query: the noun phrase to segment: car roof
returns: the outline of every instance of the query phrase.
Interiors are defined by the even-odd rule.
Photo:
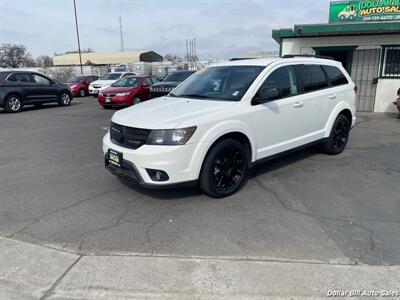
[[[308,63],[312,62],[317,64],[332,65],[341,65],[341,63],[337,61],[331,59],[327,59],[311,57],[302,57],[298,57],[284,58],[271,58],[249,59],[237,60],[217,63],[210,65],[210,67],[221,66],[263,66],[265,67],[273,63],[287,62],[290,63]]]

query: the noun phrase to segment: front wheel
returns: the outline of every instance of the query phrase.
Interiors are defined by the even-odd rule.
[[[226,139],[214,146],[207,155],[204,162],[200,176],[199,183],[201,190],[208,195],[212,197],[219,198],[226,197],[233,194],[238,191],[246,180],[248,171],[249,157],[246,146],[234,139]]]
[[[58,102],[60,106],[69,106],[71,102],[71,96],[70,94],[66,92],[62,92],[60,96],[60,98],[59,102]]]
[[[328,139],[323,146],[323,151],[328,154],[332,155],[336,155],[342,153],[346,146],[348,141],[349,133],[351,127],[350,122],[347,117],[341,114],[336,119],[332,127],[330,135]]]
[[[79,96],[81,97],[85,97],[86,96],[86,92],[85,89],[81,88],[79,91]]]
[[[141,102],[141,98],[137,96],[135,96],[133,100],[133,104],[135,105],[140,103]]]
[[[20,97],[17,95],[11,95],[6,99],[5,104],[5,111],[11,113],[16,113],[21,111],[22,109],[22,102],[21,97]]]

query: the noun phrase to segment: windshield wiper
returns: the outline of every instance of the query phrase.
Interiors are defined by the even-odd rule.
[[[207,99],[211,99],[208,97],[203,95],[195,94],[182,94],[184,95],[180,95],[179,97],[194,98]]]

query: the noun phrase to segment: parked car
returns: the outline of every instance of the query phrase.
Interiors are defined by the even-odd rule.
[[[193,185],[197,183],[204,192],[213,197],[224,197],[235,193],[245,183],[249,168],[254,165],[298,148],[321,142],[323,151],[332,155],[339,154],[345,149],[349,136],[349,131],[356,121],[355,110],[356,86],[340,62],[312,57],[292,57],[288,58],[242,60],[218,64],[196,73],[180,85],[166,97],[156,99],[116,112],[112,117],[110,130],[103,139],[103,147],[106,168],[117,176],[146,187],[164,188],[173,185]]]
[[[110,108],[114,106],[123,107],[127,107],[141,102],[149,99],[149,90],[151,85],[156,78],[151,76],[141,75],[134,76],[130,76],[126,77],[120,79],[114,83],[109,87],[101,91],[98,96],[98,100],[99,104],[105,108]]]
[[[76,76],[69,79],[66,83],[69,87],[74,97],[78,96],[83,97],[89,94],[88,88],[90,83],[99,79],[101,77],[94,75],[84,75],[80,76]]]
[[[102,89],[104,89],[110,86],[115,82],[121,78],[128,76],[136,75],[135,73],[129,72],[112,72],[106,74],[99,79],[90,83],[89,88],[89,94],[90,94],[96,97]]]
[[[153,98],[160,97],[166,95],[170,92],[182,82],[194,73],[196,71],[176,71],[169,73],[163,80],[157,83],[153,84],[150,90],[150,97]]]
[[[39,73],[24,71],[0,71],[0,107],[4,108],[6,112],[20,112],[25,105],[31,105],[40,106],[44,103],[56,102],[61,106],[69,106],[73,98],[72,94],[69,88],[66,84],[57,82]]]

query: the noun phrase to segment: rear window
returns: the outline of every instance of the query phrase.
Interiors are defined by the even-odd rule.
[[[333,87],[334,86],[343,85],[348,84],[348,80],[339,68],[332,66],[323,66],[329,79]]]
[[[303,83],[303,91],[307,93],[308,92],[310,92],[326,88],[328,87],[328,83],[325,74],[320,65],[296,65],[295,67],[299,75],[302,79]]]

